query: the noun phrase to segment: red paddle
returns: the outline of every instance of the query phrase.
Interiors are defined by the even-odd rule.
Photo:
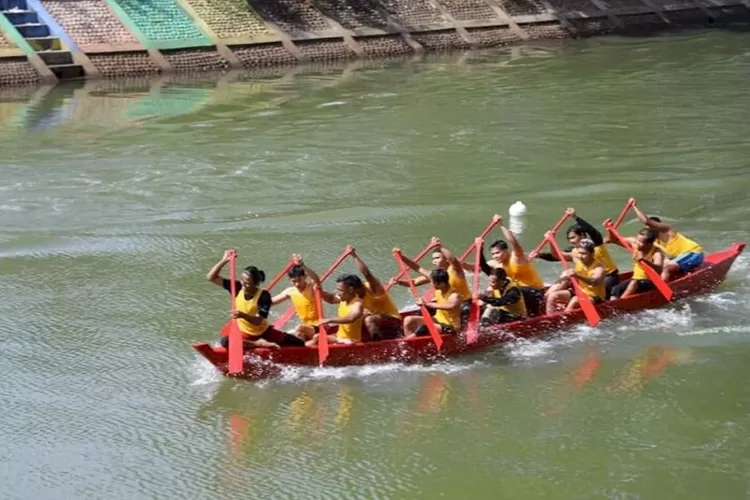
[[[229,345],[228,350],[228,374],[242,373],[244,366],[243,339],[243,335],[237,323],[237,318],[231,318],[228,324],[228,333],[227,331]],[[229,266],[230,282],[230,308],[232,314],[236,311],[236,296],[237,292],[236,285],[236,252],[232,252],[230,256]]]
[[[671,301],[674,293],[667,283],[662,279],[660,274],[655,270],[645,261],[641,261],[640,264],[651,281],[667,301]],[[636,250],[630,244],[615,228],[610,219],[605,221],[604,225],[619,244],[635,255]]]
[[[545,236],[540,243],[529,255],[528,260],[533,260],[543,248],[548,241],[547,234],[552,232],[552,237],[555,237],[556,233],[559,229],[571,216],[566,211],[558,221],[552,228]]]
[[[467,332],[466,336],[468,345],[476,342],[478,335],[479,316],[480,310],[477,298],[479,293],[480,271],[480,256],[484,240],[481,238],[476,238],[474,243],[475,253],[474,276],[472,295],[472,302],[467,325]]]
[[[278,283],[288,272],[296,263],[295,263],[291,258],[289,262],[273,279],[265,288],[265,289],[269,291],[275,287]]]
[[[408,275],[408,265],[407,270],[401,269],[399,271],[388,283],[385,287],[386,292],[390,290],[396,283],[397,280],[401,279],[404,275]],[[415,256],[413,260],[416,262],[418,262],[428,253],[434,250],[438,245],[432,243],[427,246]]]
[[[635,198],[630,197],[625,206],[621,212],[616,219],[613,225],[616,229],[620,226],[627,214],[635,204],[636,202]]]
[[[354,250],[347,247],[332,265],[319,277],[321,282],[324,282],[341,264],[345,259]],[[273,326],[278,329],[281,329],[291,318],[296,312],[293,305],[286,309],[278,319],[274,322]]]
[[[420,306],[422,315],[428,330],[439,351],[442,346],[443,341],[437,330],[432,317],[423,302]],[[400,266],[408,281],[409,287],[416,301],[420,298],[419,294],[409,273],[409,268],[403,259],[403,256],[400,249],[396,248],[393,251],[393,256]]]
[[[318,344],[319,364],[323,365],[329,354],[329,347],[327,333],[321,321],[324,316],[321,291],[319,286],[315,285],[313,289],[317,312],[319,325],[318,340]]]
[[[601,318],[590,296],[584,292],[580,285],[575,277],[571,277],[571,281],[575,294],[578,299],[580,306],[584,313],[591,327],[596,327],[601,320]],[[559,247],[555,239],[555,234],[549,231],[545,236],[550,245],[560,261],[564,269],[570,269],[569,263],[565,260]]]

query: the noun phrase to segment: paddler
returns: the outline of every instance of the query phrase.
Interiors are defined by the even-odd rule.
[[[381,283],[372,273],[369,268],[358,255],[353,247],[349,245],[348,249],[358,271],[365,278],[365,282],[358,292],[363,301],[364,313],[364,326],[372,341],[397,338],[402,335],[402,323],[399,311],[392,299]]]
[[[638,220],[657,233],[656,245],[664,254],[665,260],[661,276],[664,281],[668,281],[679,273],[687,273],[700,267],[703,263],[705,255],[702,246],[675,230],[670,224],[663,223],[659,217],[648,217],[634,204],[633,209]]]
[[[567,238],[571,247],[562,252],[567,261],[572,261],[572,254],[577,251],[580,242],[585,239],[590,240],[594,243],[594,257],[603,265],[605,272],[605,283],[606,299],[610,297],[612,288],[619,283],[619,271],[605,244],[603,236],[600,232],[589,223],[577,215],[574,208],[569,208],[565,211],[569,216],[574,218],[575,224],[568,228],[567,233]],[[557,257],[549,252],[541,252],[536,257],[546,261],[558,261]]]
[[[243,270],[240,281],[235,280],[236,289],[235,304],[235,311],[231,317],[238,319],[237,324],[243,335],[245,348],[265,347],[270,348],[278,348],[282,346],[303,346],[304,342],[297,337],[275,329],[271,326],[267,320],[272,303],[270,293],[266,290],[262,290],[259,286],[265,279],[265,273],[261,270],[254,266],[248,266]],[[231,249],[226,250],[221,260],[211,268],[207,275],[207,279],[231,293],[231,279],[224,278],[219,275],[222,269],[230,260],[231,256],[235,251]],[[223,347],[228,348],[228,336],[222,336],[220,343]]]
[[[434,319],[436,328],[440,334],[452,334],[460,331],[462,318],[461,307],[463,301],[459,292],[451,286],[449,273],[443,268],[435,268],[430,274],[430,279],[435,291],[435,300],[425,303],[422,298],[417,300],[417,304],[421,306],[423,304],[428,308],[435,310]],[[410,338],[417,336],[427,336],[429,332],[422,315],[405,316],[403,325],[405,337]]]
[[[272,306],[290,300],[294,308],[300,324],[295,328],[294,334],[304,341],[312,339],[318,325],[318,316],[313,291],[313,285],[321,283],[317,274],[305,264],[300,254],[295,254],[291,257],[296,264],[289,269],[287,274],[292,286],[287,288],[272,298]]]
[[[484,325],[513,322],[526,318],[528,315],[523,296],[519,289],[507,276],[506,271],[499,267],[491,269],[489,277],[489,284],[485,294],[481,294],[478,298],[480,307],[486,306],[482,315],[481,322]]]
[[[437,269],[442,269],[446,271],[449,277],[449,284],[460,295],[462,302],[462,315],[467,316],[471,306],[471,292],[464,271],[464,266],[460,261],[452,252],[442,245],[439,238],[433,237],[431,241],[432,245],[437,245],[432,254],[432,271],[423,268],[417,263],[405,256],[403,258],[404,262],[413,270],[422,275],[414,279],[414,285],[418,286],[426,284],[431,282],[431,272]],[[409,287],[409,280],[405,279],[400,279],[395,282],[404,287]]]
[[[611,301],[618,298],[625,298],[640,293],[652,290],[656,287],[649,278],[642,266],[643,262],[650,265],[656,272],[661,272],[665,260],[664,255],[655,243],[657,239],[656,232],[648,228],[643,228],[639,232],[636,238],[629,237],[625,239],[637,250],[633,257],[634,263],[632,278],[617,285],[612,291]]]
[[[557,311],[559,303],[566,303],[565,311],[571,311],[580,307],[579,300],[572,288],[571,278],[575,278],[583,292],[596,304],[606,301],[605,280],[605,267],[595,258],[595,242],[585,239],[580,241],[576,251],[571,254],[574,265],[572,269],[566,269],[561,275],[561,281],[557,287],[547,295],[546,314],[553,314]]]
[[[356,293],[363,288],[363,283],[357,275],[348,274],[336,279],[336,295],[321,289],[322,299],[331,304],[338,304],[337,317],[321,318],[320,325],[327,326],[338,325],[337,334],[327,334],[329,342],[341,344],[352,344],[362,342],[362,326],[364,315],[363,299]],[[308,346],[317,346],[319,334],[315,334],[312,339],[305,344]]]
[[[495,214],[495,219],[500,227],[507,241],[503,240],[497,240],[490,245],[492,260],[487,261],[482,250],[480,257],[480,265],[483,272],[489,276],[493,268],[503,268],[509,278],[519,289],[523,295],[528,314],[533,317],[539,313],[544,299],[544,283],[541,277],[527,257],[522,247],[512,232],[503,225],[503,217]],[[463,264],[467,269],[469,264]]]

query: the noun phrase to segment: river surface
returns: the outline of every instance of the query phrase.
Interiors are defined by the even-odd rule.
[[[750,260],[743,254],[717,292],[646,312],[436,365],[288,370],[277,380],[260,382],[222,380],[191,348],[195,340],[215,341],[228,312],[228,295],[205,280],[205,274],[229,246],[239,248],[239,265],[256,264],[273,277],[293,252],[301,252],[309,264],[322,270],[351,242],[380,278],[394,275],[393,246],[413,255],[435,234],[450,248],[461,251],[492,217],[520,199],[529,207],[527,216],[509,221],[529,251],[568,205],[596,224],[616,215],[630,195],[648,212],[659,214],[712,251],[748,239],[750,175],[750,35],[720,31],[653,38],[607,38],[424,60],[294,69],[289,73],[89,84],[79,87],[0,92],[0,346],[0,432],[0,499],[330,498],[733,499],[750,498]],[[537,264],[547,282],[559,275],[557,264]],[[394,297],[402,307],[411,302],[406,290],[397,289]],[[622,229],[631,234],[640,226],[631,218]],[[616,254],[623,270],[630,262],[622,252]]]

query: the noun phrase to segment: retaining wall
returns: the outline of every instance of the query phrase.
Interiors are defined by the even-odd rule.
[[[41,4],[103,77],[129,77],[163,73],[189,73],[237,68],[252,69],[303,62],[377,58],[430,52],[494,47],[534,40],[591,36],[610,33],[662,31],[690,27],[750,22],[750,0],[41,0]],[[15,46],[19,33],[4,34],[0,30],[0,85],[19,85],[37,82],[41,79],[27,58],[32,56]],[[4,22],[0,26],[7,30],[14,29]]]

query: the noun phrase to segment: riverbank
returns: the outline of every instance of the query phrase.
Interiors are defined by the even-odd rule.
[[[223,72],[233,69],[251,70],[313,62],[338,61],[417,55],[428,52],[490,48],[547,39],[574,38],[610,34],[648,35],[663,31],[701,27],[750,27],[750,0],[698,0],[692,1],[640,0],[355,0],[285,0],[270,2],[249,0],[249,10],[242,0],[153,0],[137,2],[125,0],[0,0],[0,86],[24,86],[78,79],[127,78],[179,73]]]

